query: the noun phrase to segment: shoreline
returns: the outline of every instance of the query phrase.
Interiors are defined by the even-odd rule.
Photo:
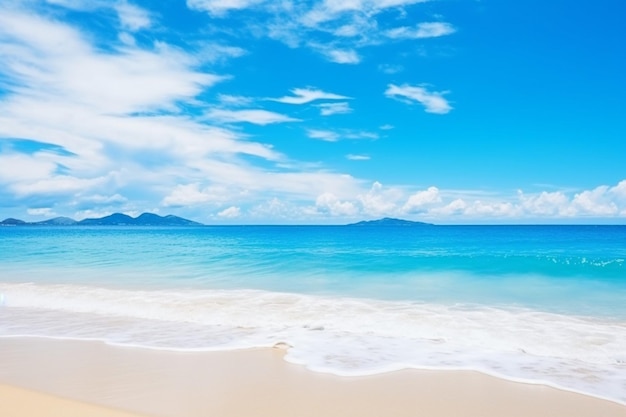
[[[285,350],[272,348],[211,352],[177,352],[107,345],[103,342],[44,338],[13,337],[0,339],[0,398],[15,395],[34,406],[42,398],[61,402],[63,407],[95,407],[107,416],[197,417],[211,415],[226,417],[238,417],[272,415],[276,417],[309,416],[339,417],[357,415],[361,417],[387,415],[396,417],[413,416],[420,413],[434,417],[462,415],[469,417],[520,417],[529,415],[626,417],[626,406],[615,402],[543,385],[514,382],[472,371],[406,370],[361,377],[343,377],[313,372],[284,360]],[[54,415],[41,406],[38,413],[35,408],[18,416],[32,417]]]

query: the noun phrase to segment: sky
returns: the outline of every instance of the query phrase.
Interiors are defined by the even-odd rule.
[[[208,224],[341,224],[358,220],[393,217],[444,224],[585,223],[626,224],[626,75],[626,3],[616,0],[588,2],[529,0],[170,0],[166,1],[64,0],[0,0],[0,219],[13,217],[36,222],[61,215],[80,219],[120,212],[135,215],[146,212],[177,215]]]

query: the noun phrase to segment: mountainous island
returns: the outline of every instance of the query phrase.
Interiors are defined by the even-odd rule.
[[[355,223],[350,224],[347,226],[366,227],[385,227],[392,226],[396,227],[398,226],[407,227],[434,226],[430,223],[419,222],[393,218],[383,218],[376,220],[362,221]]]
[[[173,215],[160,216],[152,213],[143,213],[137,217],[133,217],[120,213],[115,213],[108,216],[97,218],[90,218],[79,221],[66,217],[58,217],[47,220],[36,222],[27,222],[19,219],[9,218],[0,222],[0,226],[200,226],[203,224]]]
[[[110,215],[98,218],[89,218],[78,221],[68,217],[57,217],[43,221],[29,222],[14,218],[8,218],[0,222],[0,226],[202,226],[204,224],[173,215],[168,215],[162,216],[151,213],[144,213],[135,218],[128,215],[120,213],[115,213]],[[434,224],[393,218],[381,218],[383,219],[362,221],[345,225],[351,227],[409,227],[432,226]]]

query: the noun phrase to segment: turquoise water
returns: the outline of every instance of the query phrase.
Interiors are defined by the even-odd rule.
[[[336,226],[234,226],[181,228],[49,227],[0,227],[0,336],[37,336],[98,339],[109,343],[177,350],[213,350],[275,345],[282,342],[292,346],[285,359],[318,371],[346,375],[363,375],[406,368],[473,369],[511,379],[552,385],[626,403],[626,226],[457,226],[364,228]]]

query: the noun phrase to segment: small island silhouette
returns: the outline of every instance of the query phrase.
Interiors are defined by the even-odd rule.
[[[385,226],[403,226],[407,227],[424,226],[434,226],[430,223],[419,222],[393,218],[383,218],[376,220],[362,221],[355,223],[349,224],[348,226],[374,227]]]
[[[135,218],[122,213],[114,213],[110,215],[98,218],[89,218],[78,221],[68,217],[57,217],[43,221],[29,222],[14,218],[8,218],[0,222],[0,226],[204,226],[204,224],[170,214],[170,215],[161,216],[153,213],[143,213]],[[344,225],[350,227],[407,227],[432,226],[434,224],[393,218],[383,218],[376,220],[367,220]]]
[[[68,217],[58,217],[47,220],[35,222],[27,222],[19,219],[11,218],[6,219],[0,223],[1,226],[200,226],[203,224],[180,217],[172,215],[161,216],[153,213],[144,213],[135,218],[128,215],[120,213],[115,213],[108,216],[97,218],[89,218],[77,221]]]

